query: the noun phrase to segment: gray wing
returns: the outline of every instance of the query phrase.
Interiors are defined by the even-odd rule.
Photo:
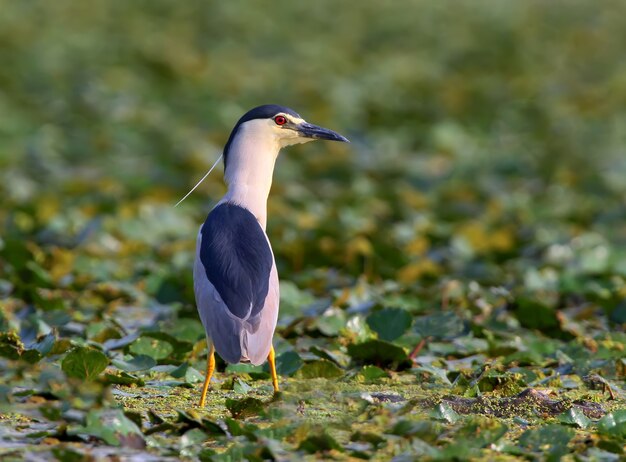
[[[242,329],[241,320],[232,315],[217,291],[206,276],[205,270],[199,257],[199,251],[202,237],[200,232],[198,238],[197,252],[194,265],[194,289],[197,307],[200,317],[208,338],[215,345],[219,355],[226,361],[230,363],[236,363],[240,362],[242,354],[241,348],[240,335]]]
[[[267,359],[272,343],[273,336],[277,322],[280,296],[279,293],[279,281],[275,263],[272,267],[270,275],[269,290],[262,310],[252,321],[249,326],[256,325],[255,329],[244,326],[242,341],[242,353],[243,359],[249,360],[252,364],[257,365],[261,364]]]
[[[217,206],[208,216],[198,235],[194,273],[194,287],[198,310],[207,335],[213,343],[219,355],[228,362],[250,361],[254,364],[261,364],[267,358],[277,320],[279,299],[278,277],[271,248],[264,232],[252,214],[242,207],[227,203]]]

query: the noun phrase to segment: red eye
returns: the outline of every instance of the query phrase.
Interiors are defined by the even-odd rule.
[[[279,115],[277,116],[276,116],[274,120],[277,125],[282,125],[286,124],[287,120],[284,116]]]

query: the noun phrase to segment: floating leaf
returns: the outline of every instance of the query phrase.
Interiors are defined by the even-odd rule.
[[[33,349],[29,349],[22,352],[21,359],[31,364],[34,364],[40,361],[43,357],[41,353],[37,350]]]
[[[412,364],[404,349],[391,343],[380,340],[370,340],[365,342],[348,346],[348,353],[352,358],[356,360],[383,366],[397,368],[408,367]]]
[[[320,452],[327,452],[333,450],[343,452],[344,450],[342,446],[331,436],[327,432],[322,432],[316,435],[312,435],[301,441],[297,449],[312,454]]]
[[[20,358],[21,354],[24,349],[24,346],[19,337],[16,333],[12,332],[0,332],[0,356],[12,360],[16,360]]]
[[[558,425],[547,425],[525,431],[519,438],[519,444],[524,447],[535,453],[544,454],[548,454],[551,460],[557,460],[562,455],[568,453],[568,444],[574,435],[574,433],[571,429]]]
[[[556,314],[556,310],[538,300],[524,297],[520,297],[515,301],[517,302],[516,315],[522,325],[532,329],[544,329],[542,330],[558,328],[559,324]]]
[[[181,341],[169,334],[162,332],[146,332],[142,334],[142,338],[146,338],[158,340],[160,342],[165,342],[170,344],[172,348],[171,353],[171,358],[177,360],[183,360],[186,354],[193,349],[193,343],[186,341]]]
[[[344,371],[335,364],[326,360],[322,359],[306,363],[303,367],[296,372],[296,377],[303,379],[322,378],[336,378],[344,375]]]
[[[456,314],[451,312],[440,312],[430,315],[417,317],[414,322],[414,330],[423,337],[430,337],[438,339],[451,339],[463,335],[466,330],[465,322]]]
[[[181,446],[184,447],[192,446],[197,444],[199,445],[207,440],[207,434],[199,428],[195,428],[186,432],[181,436],[180,441]]]
[[[43,356],[48,355],[52,349],[55,343],[56,338],[55,333],[51,332],[47,334],[40,337],[33,343],[27,346],[28,349],[32,349],[37,351]]]
[[[433,376],[437,378],[442,382],[447,385],[452,385],[449,378],[448,379],[448,374],[446,370],[441,368],[426,364],[427,365],[420,366],[413,369],[416,373],[421,374],[425,373],[429,376]]]
[[[131,352],[137,355],[148,356],[156,360],[158,360],[170,357],[174,349],[172,345],[169,342],[150,337],[141,337],[130,345],[130,352]]]
[[[207,433],[211,435],[225,435],[226,433],[222,427],[217,423],[202,415],[194,410],[185,410],[187,411],[177,410],[178,416],[177,422],[182,423],[193,428],[200,428]],[[152,415],[152,419],[156,418]]]
[[[168,334],[177,339],[187,342],[194,343],[204,338],[206,334],[204,328],[200,322],[194,319],[188,318],[184,318],[180,319],[177,319],[172,327],[168,330]]]
[[[68,377],[70,377],[87,380],[94,380],[108,366],[109,360],[105,354],[98,350],[82,347],[78,347],[66,355],[62,362],[62,368]]]
[[[123,371],[121,371],[116,374],[105,373],[104,378],[107,383],[114,384],[129,386],[130,385],[144,386],[146,381],[136,376]]]
[[[321,333],[327,336],[336,336],[346,325],[346,315],[344,311],[335,307],[330,307],[315,319],[315,324]]]
[[[459,429],[456,439],[460,440],[465,447],[486,447],[494,443],[503,437],[509,430],[507,426],[499,419],[481,416],[476,416],[465,418],[463,427]]]
[[[346,354],[341,351],[335,349],[331,350],[326,348],[322,348],[317,346],[311,346],[308,351],[313,354],[322,359],[326,359],[336,364],[340,367],[348,368],[350,361],[350,357]]]
[[[294,351],[288,351],[276,357],[276,367],[278,375],[288,376],[292,375],[302,367],[303,362],[300,356]]]
[[[263,411],[264,403],[259,399],[251,397],[246,397],[242,399],[226,399],[225,405],[231,414],[233,418],[237,419],[257,415]]]
[[[405,437],[416,436],[428,442],[434,442],[441,434],[441,423],[432,422],[427,420],[418,420],[420,421],[402,419],[395,424],[390,431],[391,434]]]
[[[86,455],[70,447],[64,445],[52,448],[51,451],[54,456],[56,460],[63,462],[83,462],[90,459]]]
[[[380,379],[389,377],[389,374],[382,369],[378,367],[370,365],[365,365],[361,370],[359,374],[366,382],[374,382]]]
[[[557,417],[561,423],[574,426],[581,428],[587,428],[591,422],[579,407],[572,407]]]
[[[626,439],[626,409],[621,409],[610,413],[601,418],[598,422],[598,432],[603,434],[620,438]]]
[[[251,389],[252,387],[243,381],[239,378],[236,378],[233,382],[233,391],[240,394],[244,394],[248,393]]]
[[[140,337],[139,331],[134,333],[127,335],[121,338],[115,339],[111,339],[104,342],[103,346],[106,351],[120,349],[126,346],[131,344]]]
[[[457,414],[448,403],[442,402],[437,405],[434,409],[431,414],[434,418],[442,420],[452,424],[458,421],[460,417],[458,413]]]
[[[136,448],[140,448],[145,447],[145,442],[142,433],[135,423],[128,419],[120,409],[115,409],[111,410],[92,410],[87,414],[86,425],[69,429],[67,433],[75,435],[83,434],[99,438],[103,440],[108,444],[115,446],[128,446]]]
[[[138,355],[128,360],[112,360],[112,364],[119,369],[128,372],[134,372],[138,371],[147,370],[155,366],[156,362],[151,356],[145,355]]]
[[[375,312],[368,316],[366,321],[370,328],[377,333],[380,339],[387,341],[392,341],[404,334],[408,330],[411,325],[413,317],[405,310],[398,308],[386,308]]]

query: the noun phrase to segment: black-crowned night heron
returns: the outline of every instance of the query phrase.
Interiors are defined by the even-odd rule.
[[[205,379],[199,406],[204,406],[209,385],[215,366],[214,352],[230,363],[249,362],[257,366],[268,360],[275,393],[279,390],[272,341],[277,321],[279,302],[279,281],[272,250],[266,232],[266,208],[276,159],[282,147],[319,139],[348,142],[346,138],[328,129],[307,123],[294,110],[276,105],[263,105],[250,110],[237,123],[232,131],[223,151],[225,180],[229,190],[212,210],[199,230],[194,268],[194,288],[198,311],[206,332],[209,349]]]

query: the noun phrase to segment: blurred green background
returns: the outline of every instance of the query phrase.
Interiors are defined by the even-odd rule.
[[[291,107],[311,122],[336,130],[351,139],[351,145],[321,142],[288,148],[279,159],[269,202],[268,232],[281,276],[281,313],[275,343],[285,396],[271,411],[288,417],[267,431],[309,434],[309,421],[375,424],[370,430],[382,434],[398,426],[414,433],[386,445],[389,454],[403,454],[418,430],[402,425],[403,414],[350,401],[370,385],[414,397],[447,392],[472,397],[485,393],[510,395],[523,387],[548,386],[557,395],[622,405],[584,383],[589,373],[614,383],[611,393],[623,393],[626,295],[626,2],[582,0],[439,0],[263,2],[242,1],[0,0],[0,403],[18,404],[30,420],[14,438],[34,442],[23,434],[34,421],[53,429],[64,419],[70,429],[123,404],[139,422],[154,408],[168,418],[195,403],[206,347],[194,304],[191,272],[198,226],[225,191],[220,168],[178,208],[173,207],[218,158],[233,125],[249,108],[269,102]],[[270,394],[268,380],[236,382],[220,362],[217,383],[225,389],[213,394],[211,416],[224,416],[231,396]],[[428,443],[467,457],[467,448],[483,456],[489,441],[455,436],[429,423]],[[529,422],[514,421],[505,439],[516,440]],[[363,437],[342,428],[336,437],[344,445]],[[566,454],[573,432],[562,427],[559,450]],[[533,449],[510,449],[510,454],[543,454],[543,440]],[[324,414],[319,411],[331,393],[338,406]],[[80,378],[96,378],[105,386],[96,392]],[[73,429],[102,439],[102,428]],[[425,348],[414,363],[407,356],[418,344]],[[242,440],[223,437],[220,444],[237,446]],[[74,441],[70,434],[48,433],[62,441]],[[301,395],[313,407],[300,414]],[[591,426],[585,441],[601,441]],[[529,416],[531,425],[546,423],[543,416]],[[298,441],[286,441],[285,447],[301,451]],[[60,415],[68,409],[81,411],[80,417]],[[73,372],[73,362],[94,369]],[[623,443],[616,443],[607,450],[623,453]],[[152,447],[162,444],[145,430]],[[481,433],[481,423],[467,434]]]
[[[316,143],[287,150],[279,160],[269,207],[269,230],[282,277],[320,288],[311,281],[327,280],[315,270],[334,268],[339,286],[362,274],[372,281],[395,280],[403,284],[460,278],[513,287],[546,266],[569,271],[560,284],[576,291],[579,275],[626,274],[626,155],[626,66],[622,44],[626,42],[626,6],[623,2],[561,1],[494,1],[300,2],[118,2],[105,0],[86,3],[29,1],[1,3],[0,23],[0,186],[3,206],[0,212],[3,245],[20,240],[58,252],[40,262],[66,281],[122,280],[136,282],[158,271],[170,282],[155,282],[147,292],[167,288],[169,298],[191,303],[190,265],[197,226],[225,190],[219,170],[177,210],[172,207],[217,158],[233,124],[249,107],[272,102],[292,107],[310,121],[335,129],[353,140],[350,146]],[[550,274],[541,286],[563,277]],[[32,287],[30,279],[12,283]]]

